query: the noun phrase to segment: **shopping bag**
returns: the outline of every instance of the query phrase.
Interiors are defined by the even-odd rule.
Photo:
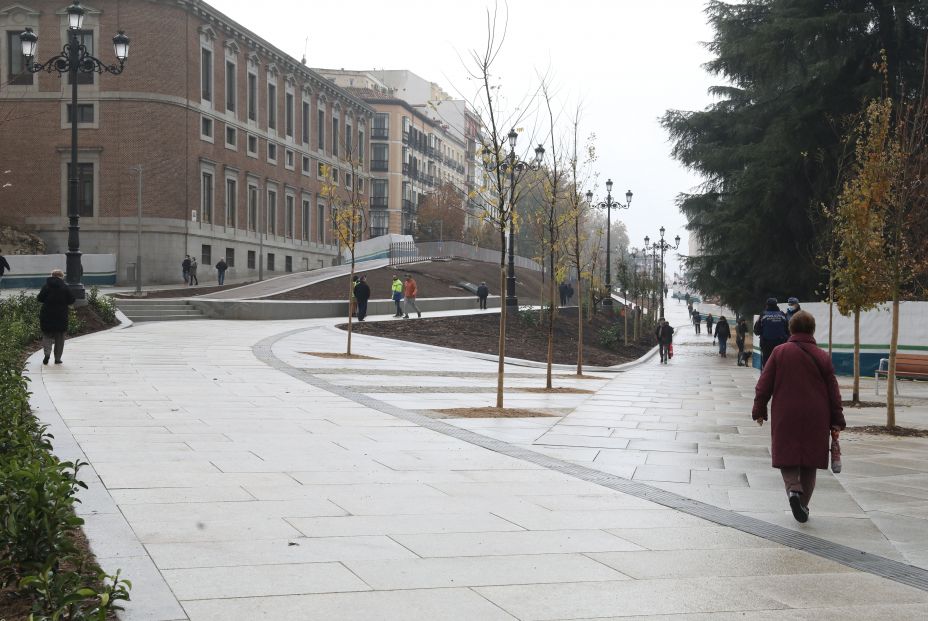
[[[841,452],[839,441],[839,432],[836,430],[831,430],[831,468],[834,473],[840,473],[842,469]]]
[[[668,349],[667,354],[668,358],[672,358],[673,356],[673,347],[672,343],[668,345]]]

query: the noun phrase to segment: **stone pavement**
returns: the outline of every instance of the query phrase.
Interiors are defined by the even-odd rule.
[[[106,569],[123,568],[136,587],[124,618],[161,620],[344,619],[596,619],[627,617],[687,619],[921,619],[928,615],[928,592],[624,493],[571,472],[571,464],[704,500],[733,516],[741,512],[792,528],[769,459],[767,431],[751,424],[748,407],[756,372],[710,356],[711,348],[684,337],[670,366],[649,361],[622,374],[596,373],[598,380],[557,379],[558,385],[595,390],[596,394],[541,394],[514,390],[543,385],[543,368],[509,365],[507,406],[545,410],[558,416],[526,419],[422,419],[414,410],[492,405],[495,363],[485,357],[355,335],[355,351],[373,359],[349,360],[314,357],[303,352],[341,352],[345,337],[327,320],[290,322],[203,321],[140,325],[69,341],[61,367],[43,367],[31,358],[36,410],[55,432],[57,449],[69,457],[85,455],[93,466],[81,472],[90,485],[80,506],[94,550]],[[847,474],[823,476],[807,532],[890,558],[918,562],[928,500],[923,441],[869,438],[845,442]]]

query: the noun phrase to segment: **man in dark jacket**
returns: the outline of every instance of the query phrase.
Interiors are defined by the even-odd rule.
[[[224,258],[221,258],[215,267],[217,271],[218,282],[219,286],[223,286],[225,277],[226,270],[229,268]]]
[[[719,353],[721,357],[727,357],[727,344],[731,335],[730,326],[727,320],[724,316],[721,316],[715,327],[714,336],[718,341],[719,347]]]
[[[746,336],[748,328],[745,318],[742,317],[737,320],[736,327],[736,344],[738,348],[738,366],[750,366],[747,364],[748,354],[744,351],[746,342]]]
[[[698,310],[694,308],[691,314],[692,320],[695,328],[695,332],[697,335],[701,333],[701,316]]]
[[[666,364],[669,356],[669,350],[672,343],[672,339],[674,332],[674,328],[663,318],[659,318],[658,325],[655,334],[659,345],[660,361],[662,364]]]
[[[11,271],[10,266],[5,257],[0,253],[0,283],[2,283],[2,279],[5,271]]]
[[[182,273],[184,280],[185,284],[189,284],[189,276],[191,263],[191,259],[189,255],[185,255],[185,258],[182,262]]]
[[[760,337],[760,344],[762,356],[761,364],[762,371],[774,348],[786,342],[789,337],[788,321],[786,315],[778,307],[776,298],[770,297],[766,303],[766,308],[754,326],[754,334]]]
[[[68,328],[69,306],[75,302],[75,298],[69,287],[64,281],[64,273],[57,269],[52,271],[50,276],[36,298],[42,305],[39,315],[40,327],[43,334],[42,342],[44,353],[43,364],[47,365],[54,345],[55,364],[61,364],[65,334]]]
[[[366,281],[366,276],[362,275],[358,281],[354,288],[354,295],[357,305],[357,315],[358,321],[364,321],[367,313],[368,302],[371,294],[370,288]]]
[[[488,287],[485,282],[481,282],[476,291],[479,302],[479,306],[480,310],[487,310],[487,299],[489,295],[489,291]]]
[[[558,289],[560,302],[560,306],[566,306],[567,302],[567,284],[563,282],[559,285]]]

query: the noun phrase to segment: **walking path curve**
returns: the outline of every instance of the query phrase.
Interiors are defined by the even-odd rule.
[[[161,620],[342,619],[582,619],[623,617],[687,619],[924,618],[928,613],[928,593],[918,570],[890,560],[925,565],[928,466],[921,466],[926,440],[866,438],[845,441],[846,474],[822,476],[811,519],[791,546],[783,546],[788,514],[776,472],[769,468],[769,432],[750,423],[749,404],[756,372],[711,355],[709,340],[680,336],[672,364],[660,366],[653,359],[624,372],[577,380],[559,371],[556,385],[591,390],[596,394],[527,392],[543,384],[543,368],[509,366],[507,406],[546,410],[549,418],[433,420],[417,413],[428,409],[492,405],[496,363],[450,351],[355,335],[355,351],[371,358],[348,360],[306,354],[342,351],[345,334],[332,329],[333,321],[251,322],[207,321],[137,325],[68,342],[64,365],[52,369],[30,359],[36,411],[52,426],[58,452],[91,461],[81,511],[94,550],[106,569],[122,567],[136,587],[124,618]],[[866,572],[847,566],[855,555],[873,563]],[[751,517],[733,529],[720,518]],[[815,555],[794,548],[816,542]],[[913,419],[926,408],[913,407],[903,415]],[[882,577],[891,566],[900,574],[892,580]],[[672,301],[667,314],[677,322]]]

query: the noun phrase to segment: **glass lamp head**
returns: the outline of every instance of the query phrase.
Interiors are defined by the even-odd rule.
[[[117,35],[113,37],[114,52],[119,61],[123,62],[128,58],[130,39],[123,31],[119,31]]]
[[[72,30],[80,30],[82,27],[85,11],[80,5],[80,0],[75,0],[66,10],[68,21],[68,27]]]
[[[28,63],[35,57],[36,53],[38,37],[34,32],[32,28],[26,28],[20,35],[22,53]]]

